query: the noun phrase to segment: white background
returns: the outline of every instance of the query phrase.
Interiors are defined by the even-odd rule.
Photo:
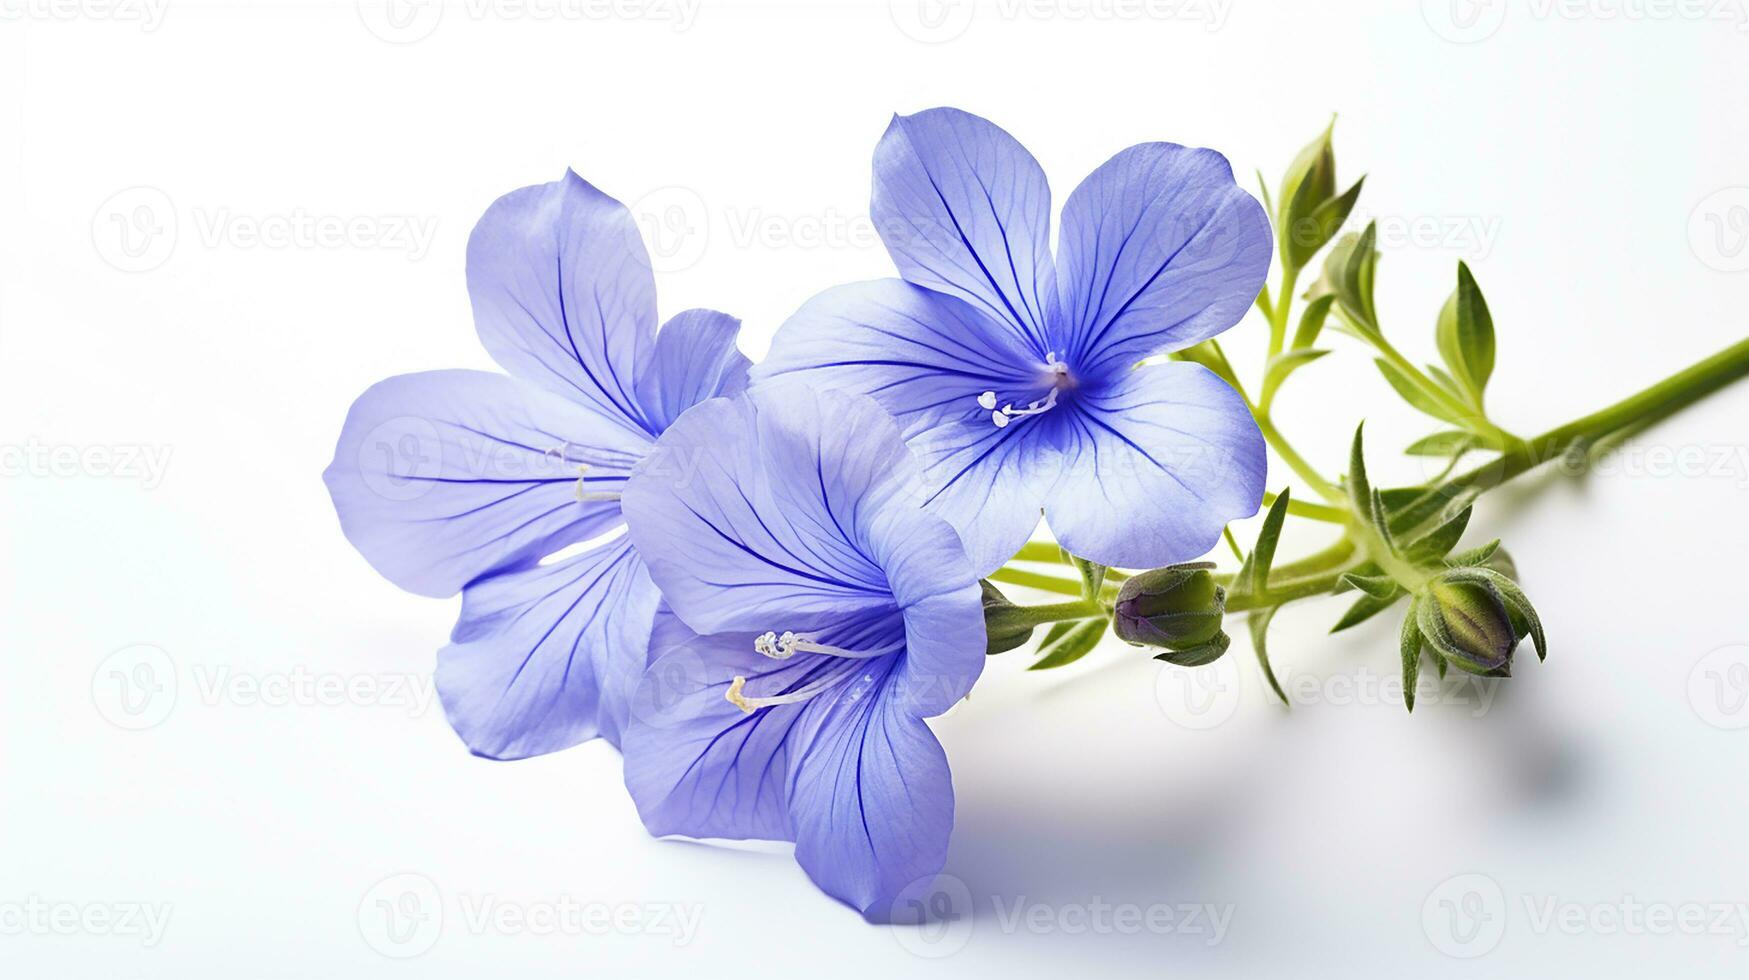
[[[1701,935],[1638,934],[1611,909],[1749,902],[1744,826],[1749,634],[1744,614],[1749,389],[1734,389],[1646,433],[1589,480],[1544,473],[1489,498],[1471,537],[1504,534],[1553,638],[1547,665],[1528,657],[1484,709],[1472,688],[1429,695],[1412,718],[1376,685],[1396,672],[1394,616],[1330,639],[1337,600],[1296,605],[1278,619],[1273,647],[1299,703],[1290,713],[1266,701],[1244,639],[1202,687],[1116,643],[1063,672],[1027,675],[1024,652],[997,660],[972,699],[936,725],[954,765],[959,817],[947,869],[972,907],[940,936],[874,928],[817,892],[782,849],[728,849],[649,839],[623,791],[618,756],[599,742],[537,761],[496,765],[467,755],[423,686],[459,604],[407,596],[376,576],[343,540],[319,478],[352,397],[387,374],[489,363],[472,332],[462,273],[466,232],[494,196],[573,168],[649,217],[663,315],[706,304],[741,315],[750,357],[802,300],[832,283],[891,274],[866,218],[870,152],[891,114],[947,103],[992,117],[1037,154],[1060,201],[1084,174],[1124,145],[1158,138],[1220,148],[1242,175],[1272,175],[1335,113],[1342,178],[1371,174],[1359,209],[1388,232],[1379,294],[1389,333],[1421,359],[1459,257],[1473,263],[1501,332],[1491,403],[1503,424],[1531,434],[1628,393],[1743,336],[1749,256],[1749,48],[1740,4],[1633,3],[1100,3],[657,3],[534,5],[373,6],[0,0],[0,445],[6,446],[0,603],[0,972],[10,977],[1054,975],[1091,968],[1145,976],[1638,974],[1741,975],[1749,953],[1746,912]],[[1278,405],[1283,427],[1329,471],[1364,411],[1382,480],[1419,473],[1392,450],[1433,427],[1397,404],[1361,349],[1338,337],[1339,353],[1298,374]],[[603,935],[470,922],[487,902],[535,918],[564,898],[642,916],[678,906],[702,916],[684,944],[649,918]],[[1115,909],[1207,904],[1231,917],[1218,943],[1206,920],[1124,935]],[[94,920],[141,903],[170,910],[156,944]],[[348,223],[341,240],[281,241],[273,233],[318,217]],[[421,929],[389,935],[381,906],[407,886]],[[1262,327],[1253,316],[1227,342],[1253,372]],[[70,908],[92,926],[29,919],[41,905]],[[1217,698],[1209,713],[1187,713],[1186,692]],[[1445,904],[1482,915],[1473,935]],[[1542,921],[1572,905],[1576,928]],[[168,464],[118,463],[138,450]]]

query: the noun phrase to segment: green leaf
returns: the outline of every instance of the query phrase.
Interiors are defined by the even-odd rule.
[[[1272,216],[1276,214],[1275,208],[1265,175],[1259,168],[1256,173],[1260,190],[1262,202],[1268,215]]]
[[[1266,645],[1267,628],[1280,606],[1255,611],[1246,618],[1254,648],[1267,682],[1272,690],[1285,706],[1292,707],[1290,702],[1272,667]]]
[[[1346,332],[1355,332],[1364,337],[1379,334],[1373,295],[1373,285],[1379,254],[1376,247],[1376,224],[1369,224],[1363,233],[1343,235],[1331,249],[1325,260],[1321,277],[1307,290],[1306,299],[1314,300],[1331,295],[1350,322],[1341,328]]]
[[[1395,580],[1386,575],[1374,576],[1362,575],[1350,572],[1341,576],[1342,583],[1378,599],[1391,599],[1401,594],[1400,589]]]
[[[1370,502],[1370,513],[1372,523],[1382,539],[1384,544],[1393,554],[1398,550],[1390,527],[1390,518],[1389,513],[1384,504],[1382,493],[1374,488]]]
[[[1220,632],[1209,642],[1200,646],[1177,650],[1168,650],[1156,655],[1154,659],[1174,664],[1183,667],[1198,667],[1214,662],[1226,653],[1230,645],[1230,637],[1224,632]]]
[[[1446,407],[1415,380],[1384,358],[1377,358],[1374,362],[1389,384],[1408,404],[1427,415],[1454,424],[1464,425],[1464,419]]]
[[[1499,538],[1479,547],[1450,555],[1446,559],[1446,564],[1450,567],[1468,567],[1484,565],[1494,556],[1501,543]]]
[[[1439,350],[1454,379],[1462,386],[1470,403],[1481,409],[1484,390],[1494,368],[1496,351],[1494,325],[1483,294],[1466,263],[1459,261],[1457,286],[1440,312],[1436,333]]]
[[[1077,661],[1093,650],[1103,637],[1109,625],[1109,620],[1102,617],[1071,623],[1069,627],[1053,640],[1049,637],[1040,647],[1041,658],[1027,668],[1030,670],[1042,670],[1059,668]]]
[[[1460,540],[1473,513],[1473,507],[1465,507],[1453,517],[1430,532],[1411,543],[1405,551],[1405,557],[1414,562],[1428,562],[1444,557]]]
[[[1283,246],[1286,251],[1285,262],[1296,268],[1303,268],[1334,236],[1352,212],[1365,180],[1362,176],[1347,192],[1312,205],[1304,199],[1312,186],[1310,182],[1301,183],[1292,209],[1298,216],[1289,218],[1291,223],[1284,226]],[[1301,210],[1310,207],[1309,214]]]
[[[1284,487],[1272,505],[1263,522],[1257,541],[1235,579],[1235,586],[1253,594],[1259,594],[1267,591],[1268,578],[1290,503],[1291,488]]]
[[[1287,351],[1270,358],[1266,368],[1262,389],[1266,392],[1272,392],[1280,386],[1293,371],[1331,352],[1327,349],[1311,349],[1301,348]]]
[[[1079,557],[1072,557],[1072,562],[1080,574],[1082,585],[1082,594],[1084,599],[1095,600],[1099,598],[1106,574],[1107,567]]]
[[[1315,343],[1327,319],[1335,298],[1331,293],[1312,299],[1303,313],[1292,340],[1291,347],[1295,349],[1309,348]]]
[[[1409,611],[1402,624],[1400,639],[1400,647],[1404,696],[1407,710],[1412,712],[1418,684],[1420,657],[1422,646],[1422,638],[1417,624],[1416,603],[1420,600],[1412,600]]]
[[[1456,430],[1448,430],[1434,433],[1414,442],[1404,450],[1405,454],[1415,456],[1439,457],[1456,456],[1467,451],[1474,443],[1474,438],[1470,433]]]
[[[1356,514],[1365,514],[1370,512],[1372,501],[1372,490],[1365,470],[1363,440],[1364,421],[1357,428],[1352,442],[1346,488],[1348,492],[1351,506]]]
[[[1388,599],[1381,599],[1363,593],[1330,630],[1331,633],[1340,632],[1360,624],[1391,607],[1401,595]]]

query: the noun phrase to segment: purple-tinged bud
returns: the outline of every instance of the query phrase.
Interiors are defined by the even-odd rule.
[[[1113,614],[1114,633],[1129,643],[1182,651],[1207,647],[1224,639],[1221,629],[1224,613],[1225,591],[1216,584],[1207,563],[1160,568],[1140,573],[1126,580],[1120,588]]]

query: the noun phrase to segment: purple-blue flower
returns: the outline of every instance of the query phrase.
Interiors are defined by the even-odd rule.
[[[797,860],[822,889],[874,919],[886,918],[908,886],[936,875],[944,863],[953,816],[952,786],[944,752],[923,719],[943,712],[966,694],[983,666],[985,642],[980,586],[953,527],[921,508],[919,469],[895,422],[871,399],[781,381],[743,396],[699,404],[658,439],[661,452],[691,461],[684,478],[646,466],[635,470],[623,493],[630,536],[678,620],[664,615],[623,744],[627,784],[649,830],[658,835],[795,841]]]
[[[436,684],[451,724],[475,754],[504,760],[554,751],[600,735],[617,745],[646,656],[661,596],[628,538],[608,536],[623,524],[619,495],[634,466],[651,456],[657,437],[693,403],[745,389],[749,362],[735,349],[738,320],[706,309],[680,313],[657,331],[653,274],[636,223],[620,203],[569,172],[558,182],[519,189],[497,200],[479,221],[467,245],[467,280],[480,339],[509,376],[480,371],[440,371],[392,377],[368,389],[351,408],[325,480],[348,538],[380,573],[404,589],[430,596],[464,595],[461,617],[437,661]]]
[[[873,395],[898,418],[933,487],[928,506],[959,529],[977,570],[988,573],[1012,556],[1034,531],[1042,510],[1057,539],[1072,553],[1109,565],[1145,567],[1187,560],[1210,550],[1227,522],[1256,513],[1266,472],[1263,440],[1242,398],[1205,368],[1180,361],[1137,367],[1138,361],[1200,343],[1238,322],[1257,297],[1267,274],[1273,238],[1262,206],[1235,184],[1228,161],[1215,151],[1156,142],[1129,147],[1100,166],[1067,198],[1055,257],[1049,243],[1051,194],[1040,165],[1012,136],[983,118],[943,107],[894,119],[875,150],[872,216],[903,278],[832,288],[808,302],[780,330],[753,380],[788,377]]]

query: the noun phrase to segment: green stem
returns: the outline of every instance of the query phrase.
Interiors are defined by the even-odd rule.
[[[1522,442],[1499,458],[1455,478],[1447,487],[1454,490],[1472,489],[1487,490],[1565,454],[1571,447],[1587,445],[1626,429],[1643,427],[1658,421],[1749,374],[1749,339],[1745,339],[1666,379],[1605,408]]]
[[[1105,607],[1095,600],[1080,601],[1030,606],[1012,606],[989,612],[986,617],[987,628],[992,632],[999,634],[1066,620],[1077,620],[1101,617],[1106,615]]]
[[[1275,426],[1268,414],[1254,410],[1254,417],[1265,440],[1298,476],[1320,495],[1333,504],[1340,506],[1345,499],[1343,493],[1332,483],[1320,475],[1292,446]]]
[[[1269,351],[1271,359],[1281,353],[1285,344],[1286,330],[1297,280],[1300,271],[1298,267],[1284,264],[1279,299],[1270,311],[1270,325],[1271,329]]]

